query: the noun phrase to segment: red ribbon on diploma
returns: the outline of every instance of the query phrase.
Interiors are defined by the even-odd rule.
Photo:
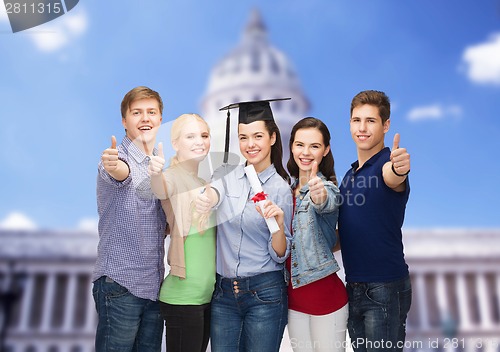
[[[254,201],[254,203],[258,202],[262,200],[265,200],[268,195],[269,194],[265,194],[262,190],[262,192],[256,193],[254,197],[253,197],[250,199]]]

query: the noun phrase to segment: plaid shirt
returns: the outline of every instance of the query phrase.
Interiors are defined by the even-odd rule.
[[[149,158],[126,136],[118,147],[119,158],[129,165],[130,175],[122,182],[117,181],[109,175],[100,161],[98,166],[97,189],[97,204],[99,216],[99,242],[97,250],[97,259],[92,278],[93,282],[102,276],[107,276],[126,288],[135,296],[146,299],[157,300],[161,283],[164,277],[164,253],[165,217],[159,201],[153,195],[150,188],[150,180],[147,170]],[[156,154],[156,148],[153,153]]]

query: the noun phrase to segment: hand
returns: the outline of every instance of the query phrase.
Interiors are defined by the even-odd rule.
[[[400,140],[400,136],[397,132],[394,137],[392,150],[391,152],[390,159],[392,163],[393,169],[397,174],[401,175],[405,175],[409,172],[410,168],[410,156],[406,149],[407,148],[400,148],[399,146]]]
[[[203,192],[198,195],[195,201],[195,205],[196,211],[200,214],[207,214],[211,211],[214,202],[210,199],[210,195],[212,192],[210,184],[207,184],[204,189]]]
[[[259,213],[259,214],[265,218],[268,218],[275,217],[276,220],[280,228],[282,228],[284,223],[284,213],[282,209],[277,205],[270,200],[266,200],[263,205],[263,209],[258,205],[256,205],[256,209]]]
[[[327,196],[327,192],[325,188],[322,179],[317,176],[318,166],[317,161],[313,161],[312,167],[308,182],[310,195],[311,200],[316,204],[323,204],[326,200]]]
[[[101,160],[103,164],[104,169],[109,173],[112,173],[117,170],[118,166],[118,151],[116,147],[116,140],[115,136],[111,136],[111,147],[104,150],[101,156]]]
[[[156,156],[152,155],[149,162],[148,171],[151,176],[161,175],[165,164],[165,161],[163,149],[163,144],[160,142],[158,145],[158,155]]]

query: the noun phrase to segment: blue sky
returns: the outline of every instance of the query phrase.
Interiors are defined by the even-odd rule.
[[[38,27],[15,34],[11,32],[4,8],[0,6],[0,195],[0,227],[70,229],[94,227],[97,216],[95,200],[96,167],[102,150],[108,146],[112,134],[123,137],[119,107],[123,95],[134,86],[146,85],[160,92],[165,102],[164,122],[188,111],[197,112],[213,66],[236,46],[252,9],[259,9],[267,26],[270,43],[286,54],[294,65],[311,106],[310,115],[323,119],[330,127],[337,174],[342,176],[356,157],[348,126],[350,100],[357,92],[367,89],[383,90],[391,97],[393,108],[391,129],[386,144],[390,146],[395,132],[401,133],[401,145],[408,149],[412,156],[411,192],[404,226],[414,228],[449,227],[500,228],[500,217],[496,215],[500,190],[497,180],[500,168],[494,157],[499,148],[500,74],[500,1],[421,0],[417,1],[379,0],[338,1],[334,0],[288,1],[158,1],[81,0],[68,14]]]

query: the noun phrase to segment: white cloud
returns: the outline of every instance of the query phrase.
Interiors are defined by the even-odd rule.
[[[462,59],[466,66],[466,74],[471,81],[482,84],[493,84],[500,85],[500,33],[494,33],[486,42],[467,47],[462,55]]]
[[[96,218],[84,218],[79,221],[79,222],[76,229],[81,230],[87,232],[98,233],[98,219]]]
[[[37,229],[36,224],[29,218],[25,214],[18,212],[11,212],[6,218],[0,221],[0,229],[7,230],[33,230]]]
[[[81,36],[86,32],[88,25],[88,21],[86,13],[79,7],[77,12],[74,10],[53,21],[35,28],[36,28],[40,31],[32,31],[30,37],[34,42],[36,47],[42,51],[47,52],[53,52],[67,45]]]
[[[460,118],[463,112],[461,107],[457,105],[452,105],[444,106],[440,104],[434,104],[432,105],[422,106],[416,107],[410,110],[407,115],[408,120],[412,121],[429,120],[438,120],[448,118]]]

